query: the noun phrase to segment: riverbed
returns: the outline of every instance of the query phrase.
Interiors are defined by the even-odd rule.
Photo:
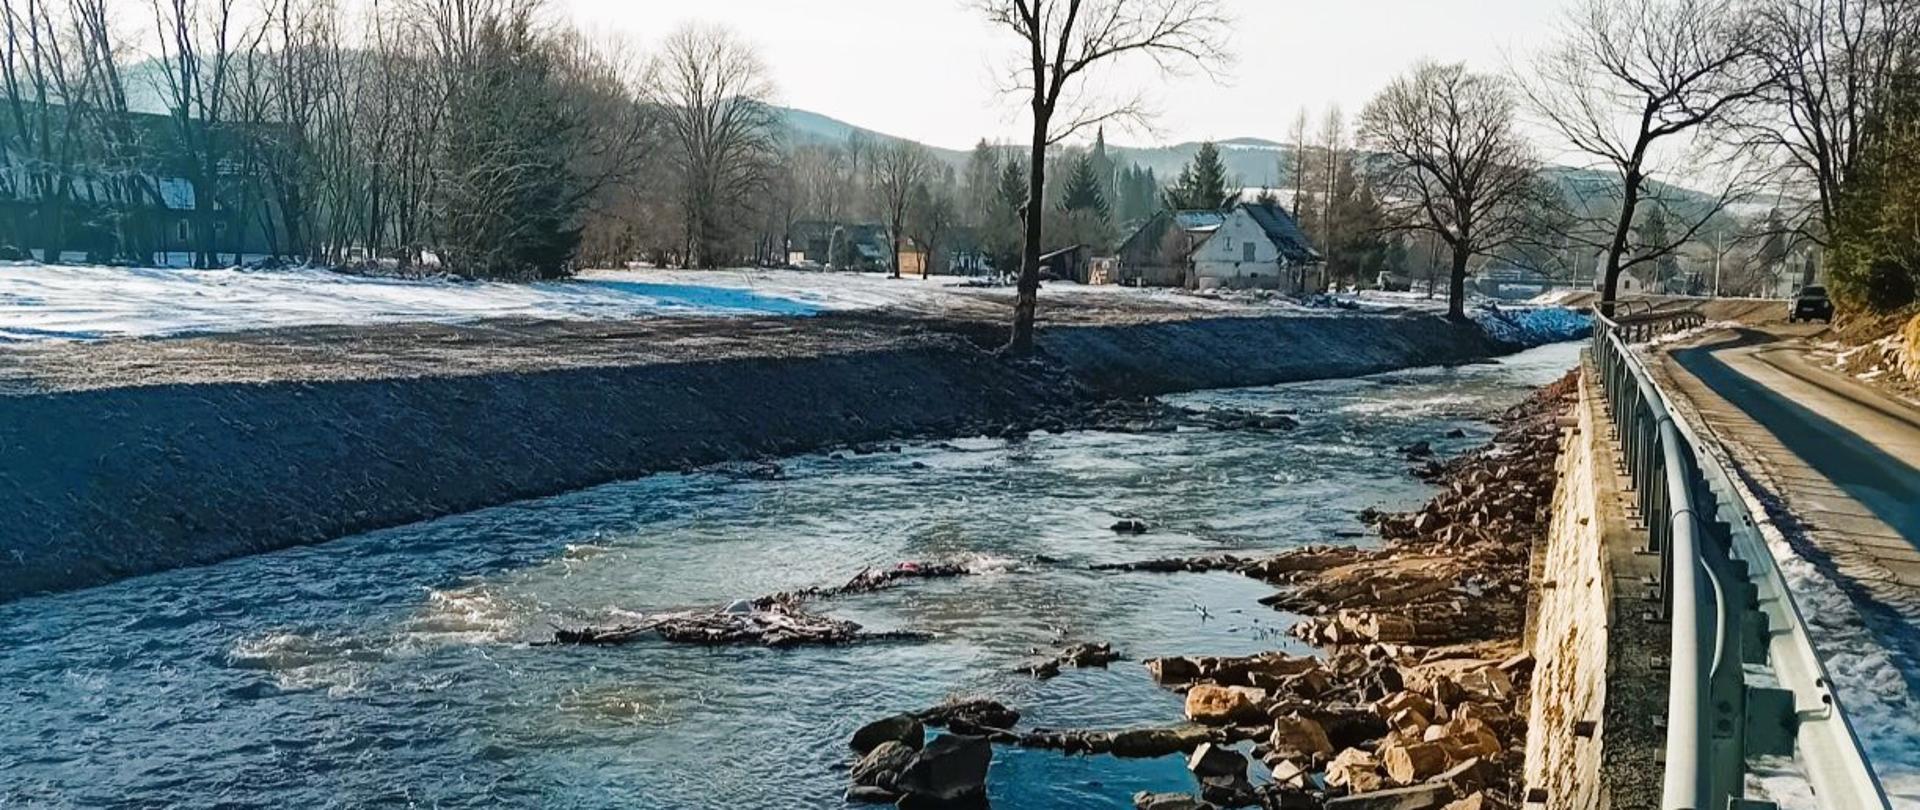
[[[1370,543],[1353,515],[1364,507],[1409,508],[1429,495],[1394,447],[1429,440],[1442,455],[1474,447],[1492,433],[1483,420],[1575,365],[1578,344],[1556,344],[1485,364],[1168,397],[1180,405],[1292,412],[1303,424],[1292,432],[1073,433],[904,445],[898,453],[785,458],[780,481],[713,473],[661,475],[304,547],[0,606],[0,804],[94,805],[116,803],[252,806],[542,806],[717,809],[839,806],[850,731],[868,719],[962,695],[993,696],[1024,712],[1023,726],[1116,728],[1177,720],[1179,697],[1153,686],[1137,660],[1155,655],[1304,649],[1282,634],[1291,617],[1255,604],[1271,588],[1238,576],[1093,573],[1087,564],[1220,551],[1271,551],[1314,542]],[[611,648],[530,647],[558,625],[605,624],[654,610],[712,605],[787,589],[839,583],[863,568],[906,560],[966,561],[978,574],[822,603],[828,613],[877,629],[931,632],[933,640],[818,649],[700,648],[649,642]],[[1129,762],[1002,749],[989,777],[998,807],[1123,808],[1134,791],[1190,788],[1179,757]],[[1130,660],[1041,682],[1011,671],[1034,650],[1082,640],[1111,642]],[[1116,535],[1107,527],[1121,517],[1148,522],[1146,535]]]

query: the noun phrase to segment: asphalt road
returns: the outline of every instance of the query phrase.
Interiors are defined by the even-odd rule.
[[[1833,551],[1868,557],[1885,571],[1877,576],[1920,590],[1920,408],[1808,360],[1805,344],[1777,331],[1740,330],[1732,338],[1672,352],[1673,361],[1716,395],[1716,401],[1696,402],[1717,431],[1747,446],[1780,486],[1780,494],[1809,530],[1843,545]]]

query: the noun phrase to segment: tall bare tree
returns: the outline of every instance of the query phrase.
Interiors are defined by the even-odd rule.
[[[1477,255],[1488,255],[1516,243],[1532,231],[1545,197],[1537,180],[1538,162],[1514,126],[1516,104],[1503,79],[1469,72],[1464,65],[1423,62],[1393,81],[1367,104],[1358,120],[1359,140],[1370,152],[1368,172],[1379,191],[1390,227],[1429,234],[1446,245],[1451,257],[1448,312],[1455,319],[1464,317],[1464,289],[1468,262]]]
[[[1220,0],[974,0],[976,6],[991,23],[1018,36],[1025,50],[1005,89],[1025,99],[1031,119],[1029,173],[1021,267],[1008,354],[1031,353],[1038,292],[1047,149],[1073,134],[1109,121],[1141,118],[1144,110],[1139,98],[1114,98],[1090,91],[1101,67],[1138,57],[1171,74],[1192,66],[1207,71],[1229,59],[1220,43],[1228,20]]]
[[[1288,158],[1288,171],[1292,194],[1289,206],[1290,212],[1296,219],[1300,217],[1303,198],[1304,184],[1308,170],[1308,147],[1307,142],[1309,127],[1307,111],[1303,106],[1298,112],[1288,132],[1291,143],[1291,152]]]
[[[1595,245],[1604,255],[1602,310],[1610,312],[1617,295],[1620,273],[1636,265],[1659,261],[1687,242],[1739,193],[1731,181],[1714,206],[1687,218],[1687,227],[1668,230],[1669,238],[1659,245],[1634,245],[1635,225],[1662,147],[1691,138],[1704,128],[1724,124],[1729,111],[1755,97],[1762,87],[1752,69],[1760,57],[1763,43],[1736,0],[1582,0],[1568,15],[1560,43],[1542,54],[1519,84],[1538,116],[1575,151],[1589,157],[1617,177],[1617,200]]]
[[[931,167],[931,157],[923,146],[910,141],[896,140],[882,145],[876,153],[873,168],[875,190],[887,220],[890,245],[890,273],[892,278],[900,278],[900,255],[914,191],[927,180]]]
[[[1800,229],[1803,236],[1823,244],[1833,230],[1837,201],[1857,165],[1867,130],[1889,99],[1891,86],[1901,73],[1917,67],[1906,63],[1920,57],[1920,0],[1760,0],[1753,13],[1762,45],[1756,65],[1761,94],[1739,117],[1744,144],[1767,149],[1782,162],[1789,185],[1806,194],[1815,208],[1791,219],[1809,222]]]
[[[767,69],[751,46],[729,29],[691,24],[667,37],[655,68],[657,105],[674,148],[672,152],[685,213],[684,263],[691,267],[717,264],[728,210],[742,205],[769,181],[769,168],[777,158],[777,114],[769,103],[775,90]]]
[[[234,94],[230,85],[237,59],[256,50],[266,31],[266,26],[245,26],[236,16],[237,0],[153,0],[163,80],[160,84],[193,193],[193,264],[203,268],[213,266],[219,245],[216,239],[220,168],[231,150],[227,117]]]
[[[951,233],[962,217],[956,201],[956,184],[950,177],[934,176],[916,188],[909,218],[908,228],[925,253],[923,278],[930,278],[938,268],[945,267],[941,262]]]

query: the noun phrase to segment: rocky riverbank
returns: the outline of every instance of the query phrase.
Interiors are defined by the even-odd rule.
[[[1480,810],[1519,807],[1531,661],[1522,644],[1529,594],[1529,562],[1549,523],[1561,414],[1577,391],[1571,374],[1503,414],[1496,438],[1475,452],[1440,462],[1419,445],[1403,448],[1413,469],[1442,489],[1427,505],[1409,514],[1366,514],[1385,542],[1380,547],[1316,546],[1267,557],[1216,555],[1111,565],[1109,569],[1169,573],[1231,570],[1278,586],[1266,603],[1306,617],[1290,631],[1325,650],[1318,658],[1274,652],[1241,657],[1161,657],[1144,662],[1156,683],[1184,694],[1184,717],[1164,727],[1111,730],[1016,729],[1019,712],[987,702],[967,702],[988,721],[946,723],[947,732],[925,743],[925,718],[952,715],[939,709],[878,721],[855,735],[850,800],[898,801],[901,807],[976,807],[984,800],[985,752],[993,744],[1050,749],[1072,754],[1153,757],[1185,752],[1199,789],[1193,794],[1140,794],[1135,805],[1149,810],[1193,810],[1215,807]],[[1255,785],[1249,774],[1249,754],[1262,760],[1273,776]]]
[[[1145,318],[1137,314],[1044,329],[1039,360],[1007,361],[989,351],[999,325],[874,316],[689,322],[320,328],[240,335],[26,347],[0,355],[0,601],[324,540],[625,479],[840,447],[850,452],[894,441],[1091,427],[1152,431],[1189,427],[1286,429],[1288,414],[1185,413],[1139,397],[1181,390],[1265,384],[1476,360],[1522,347],[1492,339],[1479,328],[1421,314]],[[744,474],[778,474],[761,463]]]

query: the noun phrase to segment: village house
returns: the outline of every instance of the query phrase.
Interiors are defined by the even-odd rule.
[[[1209,237],[1226,219],[1225,212],[1210,210],[1191,210],[1175,211],[1161,210],[1148,219],[1125,240],[1118,250],[1111,275],[1111,282],[1131,286],[1183,287],[1188,285],[1191,257],[1195,248]]]
[[[1039,258],[1040,275],[1043,279],[1072,281],[1083,284],[1094,283],[1090,275],[1092,267],[1091,253],[1086,245],[1074,245],[1042,254]]]
[[[1192,252],[1188,287],[1194,289],[1267,289],[1296,294],[1318,290],[1322,284],[1322,258],[1312,247],[1292,217],[1278,204],[1242,203],[1232,209],[1221,224]]]
[[[867,271],[881,270],[890,268],[890,251],[885,227],[876,224],[852,224],[810,220],[794,222],[788,232],[787,264],[795,266]]]
[[[263,178],[245,173],[236,161],[221,161],[218,176],[199,186],[181,174],[172,120],[162,115],[130,113],[120,122],[134,144],[126,155],[107,163],[90,154],[64,165],[50,165],[11,141],[0,146],[0,244],[49,261],[150,264],[176,267],[192,264],[195,251],[207,246],[216,254],[215,261],[238,263],[286,253],[289,247],[275,194]],[[22,103],[12,111],[30,126],[42,124],[39,109]],[[59,256],[46,256],[46,244],[57,244]],[[49,198],[49,189],[60,189],[61,197]]]

